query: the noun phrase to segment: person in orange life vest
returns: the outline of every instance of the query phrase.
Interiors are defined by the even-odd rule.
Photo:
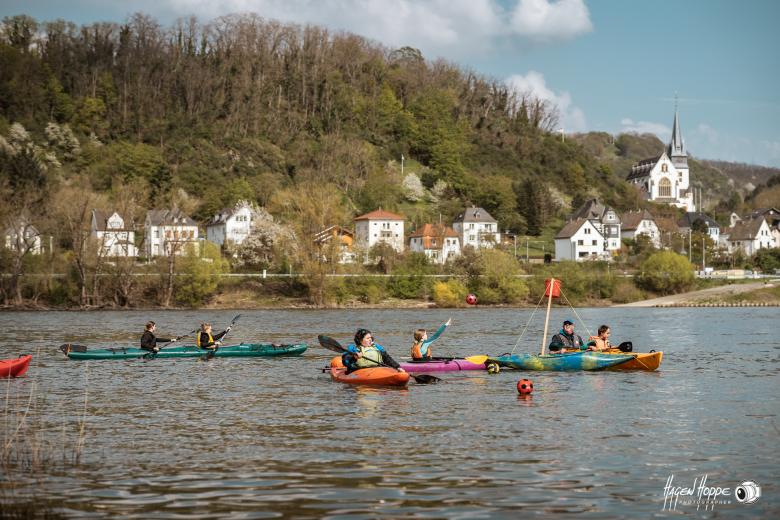
[[[216,335],[212,335],[212,327],[210,323],[205,322],[201,324],[201,330],[197,337],[196,343],[199,348],[203,349],[216,350],[221,344],[220,340],[231,328],[229,325],[226,330]]]
[[[157,345],[157,343],[168,343],[175,342],[176,338],[169,339],[163,338],[157,338],[154,333],[156,329],[156,325],[154,321],[149,321],[145,326],[145,330],[141,338],[141,349],[143,349],[152,352],[157,352],[161,349]]]
[[[609,341],[609,337],[611,333],[610,327],[606,325],[601,325],[598,330],[598,335],[589,337],[588,347],[587,350],[594,351],[605,351],[614,348]]]
[[[432,351],[430,346],[447,328],[451,322],[451,318],[450,318],[436,330],[436,332],[429,338],[425,329],[417,329],[414,334],[414,342],[411,348],[411,356],[414,360],[431,359],[432,357]]]

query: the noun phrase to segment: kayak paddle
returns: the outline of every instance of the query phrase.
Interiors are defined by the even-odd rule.
[[[318,338],[320,345],[325,348],[340,353],[345,353],[350,352],[334,339],[323,335],[319,335]],[[437,377],[429,375],[416,375],[408,374],[419,384],[424,384],[439,382],[441,379]],[[371,360],[371,362],[383,367],[395,368],[384,363]]]
[[[172,343],[190,335],[196,332],[199,329],[195,329],[187,333],[179,336],[178,336],[172,340],[164,343],[159,347],[160,349],[164,348]],[[153,351],[143,355],[143,359],[155,359],[158,352]]]
[[[227,335],[232,327],[238,320],[243,314],[237,314],[232,320],[226,329],[225,334],[223,334],[219,341],[222,341]],[[214,349],[210,349],[201,359],[207,361],[215,357],[217,351],[219,347],[217,344]]]

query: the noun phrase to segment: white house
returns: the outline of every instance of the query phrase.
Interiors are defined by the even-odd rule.
[[[603,236],[606,251],[616,251],[620,249],[621,245],[621,220],[616,211],[610,207],[602,204],[596,199],[590,199],[583,204],[570,218],[570,220],[575,220],[579,218],[584,218],[590,220]]]
[[[25,217],[18,217],[10,221],[4,233],[4,240],[5,248],[15,251],[23,255],[28,254],[38,255],[42,253],[42,246],[40,233],[30,221]]]
[[[643,160],[633,165],[631,171],[627,177],[627,181],[635,185],[646,200],[667,203],[691,212],[695,211],[693,195],[689,182],[689,170],[684,142],[682,138],[676,109],[671,140],[665,151],[661,155]]]
[[[355,245],[367,251],[375,245],[382,242],[388,244],[395,250],[399,252],[404,252],[404,217],[384,210],[380,209],[368,213],[355,218]]]
[[[764,218],[755,218],[737,223],[734,227],[729,229],[729,249],[733,252],[740,250],[748,256],[751,256],[761,249],[778,247],[769,225]]]
[[[720,225],[710,217],[702,213],[692,212],[687,212],[677,223],[680,233],[688,233],[695,227],[699,227],[706,230],[707,235],[716,243],[719,243]]]
[[[189,245],[193,245],[197,251],[199,234],[198,225],[189,217],[184,214],[178,209],[171,210],[148,210],[145,220],[144,252],[149,257],[159,256],[180,255],[185,254]]]
[[[498,226],[498,222],[483,208],[471,206],[457,216],[453,223],[453,229],[458,233],[461,249],[470,246],[476,249],[483,248],[491,248],[500,243],[501,237]]]
[[[225,208],[211,218],[206,225],[206,237],[209,241],[217,244],[221,246],[228,242],[235,244],[240,244],[250,235],[253,212],[253,208],[251,204],[246,201],[240,201],[232,208]]]
[[[460,254],[460,242],[458,233],[451,228],[442,224],[425,224],[410,235],[410,250],[414,252],[424,253],[432,263],[443,264]]]
[[[139,255],[135,244],[135,233],[132,229],[132,224],[126,225],[124,218],[116,211],[108,213],[93,208],[91,222],[91,236],[97,240],[101,256],[112,257],[135,257]]]
[[[601,259],[605,258],[605,249],[604,238],[592,221],[582,218],[578,218],[567,223],[555,237],[555,258],[557,261],[564,260],[572,260],[577,261]]]
[[[776,247],[780,247],[780,211],[776,208],[761,208],[753,211],[747,218],[764,218],[769,226],[770,230],[775,241]]]
[[[624,213],[621,219],[621,238],[633,239],[634,241],[640,235],[646,235],[656,248],[660,248],[660,231],[652,215],[646,210],[640,210],[636,211],[631,211]]]

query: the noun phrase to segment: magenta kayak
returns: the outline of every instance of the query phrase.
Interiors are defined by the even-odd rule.
[[[447,359],[445,360],[430,360],[422,362],[401,362],[400,365],[406,372],[441,372],[452,371],[475,370],[486,370],[485,363],[476,364],[464,359]]]

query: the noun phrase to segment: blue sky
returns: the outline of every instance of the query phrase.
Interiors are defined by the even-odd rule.
[[[123,1],[105,0],[2,0],[0,16],[27,13],[40,20],[63,18],[79,23],[98,21],[123,21],[131,12],[143,11],[167,24],[179,17],[193,14],[204,20],[234,12],[256,12],[262,16],[303,24],[310,23],[358,33],[391,47],[409,45],[421,49],[428,59],[441,57],[481,73],[503,80],[523,91],[530,91],[558,106],[564,131],[650,131],[667,141],[670,135],[676,93],[679,97],[681,128],[688,149],[695,157],[738,161],[780,167],[780,31],[775,27],[780,18],[780,0],[654,0],[650,1],[604,0],[148,0]]]

